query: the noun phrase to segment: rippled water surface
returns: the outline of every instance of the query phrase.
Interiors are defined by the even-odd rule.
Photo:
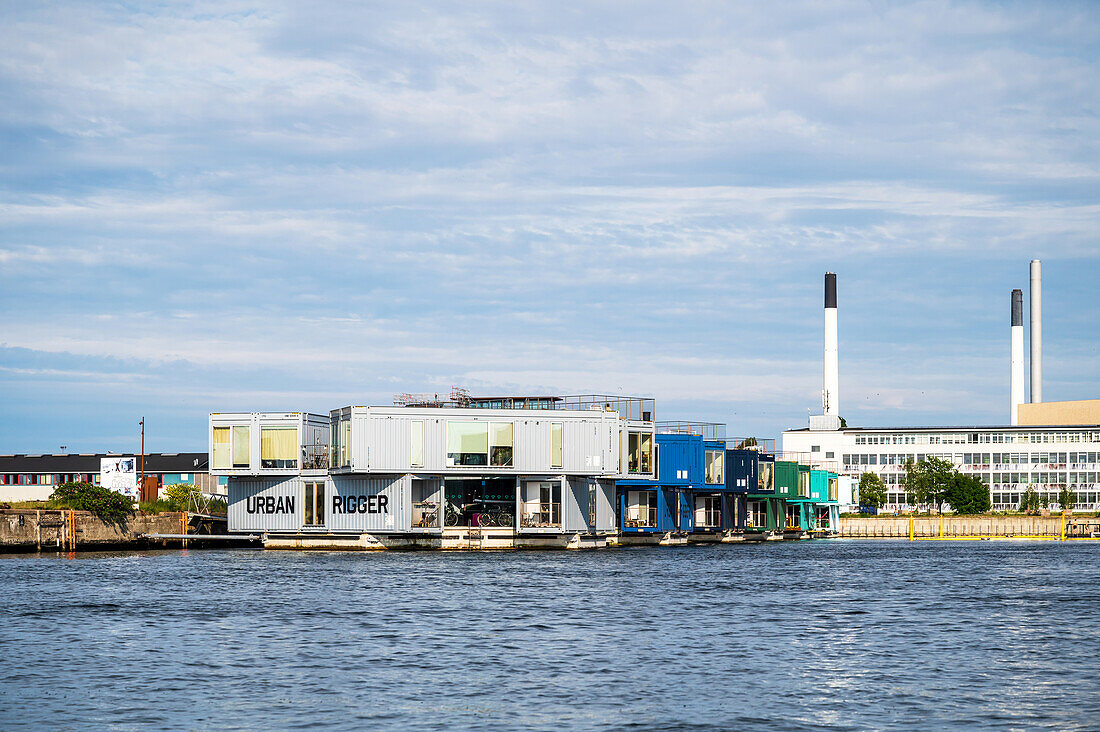
[[[1,728],[409,728],[667,729],[932,728],[962,725],[1007,728],[1100,728],[1100,543],[834,541],[571,552],[349,554],[224,550],[0,557]]]

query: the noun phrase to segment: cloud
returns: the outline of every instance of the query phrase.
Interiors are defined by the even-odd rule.
[[[50,441],[55,427],[41,415],[74,400],[85,407],[75,426],[93,442],[99,414],[159,408],[181,426],[165,435],[192,441],[202,422],[180,416],[230,403],[319,409],[463,382],[488,391],[618,391],[655,395],[663,415],[736,421],[730,432],[774,432],[800,423],[819,400],[820,272],[839,271],[842,290],[842,384],[853,411],[865,422],[1002,419],[1002,296],[1026,282],[1026,260],[1040,255],[1047,263],[1048,295],[1047,376],[1066,397],[1094,395],[1100,382],[1077,345],[1100,337],[1087,283],[1098,274],[1097,9],[1088,3],[1007,7],[990,3],[798,3],[776,6],[592,4],[567,10],[555,5],[268,4],[195,2],[140,9],[107,5],[12,5],[0,15],[0,323],[0,388],[13,394],[0,440]]]

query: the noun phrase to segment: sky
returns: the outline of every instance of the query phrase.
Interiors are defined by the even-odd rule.
[[[144,416],[148,451],[204,450],[210,411],[313,411],[390,402],[398,392],[603,393],[655,397],[657,419],[726,422],[729,436],[775,437],[821,410],[824,271],[838,273],[841,412],[851,426],[1004,424],[1008,421],[1010,290],[1028,287],[1028,261],[1044,260],[1044,399],[1100,398],[1100,4],[1011,2],[563,3],[85,3],[10,2],[0,10],[0,453],[135,451]]]

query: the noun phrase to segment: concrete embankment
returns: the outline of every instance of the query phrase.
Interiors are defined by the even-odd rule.
[[[7,509],[0,511],[0,552],[12,552],[107,549],[112,548],[143,548],[153,546],[164,546],[166,542],[144,539],[144,534],[181,534],[188,530],[188,521],[185,513],[138,514],[120,522],[105,521],[88,512],[64,510]],[[189,545],[198,546],[202,537],[188,538]],[[180,542],[175,540],[172,545],[178,546]]]
[[[897,538],[912,539],[1015,538],[1052,539],[1071,538],[1089,535],[1089,524],[1096,524],[1096,519],[1069,517],[1056,516],[917,516],[840,517],[839,526],[840,536],[850,538]]]

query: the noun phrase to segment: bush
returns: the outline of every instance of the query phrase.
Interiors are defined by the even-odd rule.
[[[104,487],[85,482],[60,484],[50,496],[50,502],[53,506],[88,511],[102,519],[112,521],[122,521],[134,513],[132,500],[123,494],[111,491]]]
[[[165,488],[165,498],[159,500],[154,504],[166,506],[158,510],[167,511],[180,511],[193,510],[197,507],[201,510],[205,510],[212,514],[225,514],[228,506],[224,500],[216,499],[206,496],[194,485],[185,483],[171,484]],[[194,502],[190,501],[193,495],[197,498]]]

